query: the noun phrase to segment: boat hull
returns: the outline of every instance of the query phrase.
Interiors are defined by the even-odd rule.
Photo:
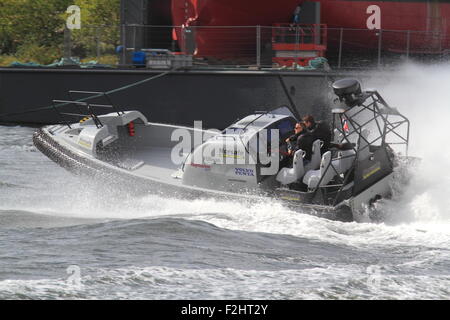
[[[391,196],[391,186],[393,182],[394,177],[394,173],[392,173],[377,182],[369,188],[352,198],[350,206],[351,206],[353,215],[353,219],[358,222],[369,222],[372,220],[370,216],[370,209],[368,204],[373,204],[378,200],[382,198],[387,198]]]
[[[317,216],[333,220],[346,221],[351,221],[351,213],[349,207],[337,207],[302,203],[291,199],[283,200],[286,196],[286,192],[281,192],[278,198],[264,193],[251,195],[247,194],[231,194],[228,192],[224,192],[194,188],[187,186],[175,186],[146,177],[141,177],[130,173],[118,167],[113,166],[97,159],[85,156],[71,150],[54,139],[46,127],[36,130],[33,136],[33,142],[37,149],[45,155],[51,160],[67,170],[77,175],[83,175],[99,183],[112,186],[125,194],[139,195],[152,194],[160,195],[165,198],[173,198],[186,200],[205,199],[209,199],[231,201],[238,201],[241,203],[251,205],[257,202],[278,201],[290,209],[303,213]]]
[[[380,1],[361,1],[321,0],[321,16],[321,23],[326,24],[329,29],[328,43],[330,51],[337,50],[341,39],[340,28],[350,29],[342,35],[344,49],[375,51],[379,48],[386,51],[428,53],[441,53],[450,48],[450,42],[447,36],[450,30],[450,3],[443,1],[402,1],[398,0]],[[287,23],[292,21],[292,14],[299,1],[293,0],[266,1],[254,0],[172,0],[172,19],[174,25],[195,27],[195,36],[197,48],[196,54],[200,56],[211,56],[225,58],[248,57],[256,54],[256,27],[213,29],[219,26],[271,26],[277,23]],[[181,48],[186,49],[182,40],[182,29],[177,27],[176,32]],[[264,42],[270,42],[270,33],[263,32]],[[384,30],[380,38],[380,29]]]

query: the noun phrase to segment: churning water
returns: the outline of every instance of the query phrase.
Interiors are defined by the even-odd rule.
[[[333,221],[289,210],[276,203],[245,204],[210,200],[189,201],[152,195],[139,196],[112,190],[83,177],[76,177],[56,165],[36,150],[31,141],[33,128],[0,126],[0,299],[20,298],[45,299],[107,299],[111,298],[158,299],[450,299],[450,151],[447,140],[450,115],[450,65],[430,66],[405,65],[392,72],[379,73],[362,87],[376,87],[391,106],[395,106],[411,120],[412,129],[410,154],[424,159],[412,174],[410,184],[394,199],[379,203],[377,209],[383,211],[386,220],[381,223],[350,223]]]

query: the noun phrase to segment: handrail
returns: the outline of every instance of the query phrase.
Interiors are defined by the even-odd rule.
[[[71,129],[70,125],[62,115],[83,116],[90,116],[94,122],[94,123],[98,129],[99,128],[103,127],[103,124],[93,110],[91,105],[89,103],[81,101],[63,100],[57,99],[53,99],[52,102],[53,109],[56,111],[59,116],[67,126]],[[81,109],[78,108],[78,109],[80,113],[79,114],[64,112],[60,112],[60,111],[55,105],[55,103],[64,103],[69,105],[84,106],[88,109],[88,114],[82,113]]]
[[[86,94],[103,95],[110,104],[109,104],[115,111],[119,116],[124,113],[123,111],[118,109],[112,102],[112,101],[108,95],[108,93],[106,92],[89,91],[73,90],[69,90],[69,97],[70,95],[70,98],[72,93],[79,94]],[[94,104],[90,104],[93,106],[94,106]],[[102,105],[98,105],[96,106],[100,106]]]

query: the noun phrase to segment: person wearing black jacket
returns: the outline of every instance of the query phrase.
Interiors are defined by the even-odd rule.
[[[312,152],[312,146],[314,141],[314,137],[307,129],[305,123],[301,122],[295,125],[295,130],[293,135],[286,139],[286,142],[292,146],[288,152],[290,156],[293,156],[297,150],[301,149],[305,151],[305,155],[304,160],[309,161],[311,160]]]
[[[300,123],[296,123],[295,126],[294,130],[294,134],[288,137],[285,141],[288,145],[289,147],[288,149],[290,150],[293,149],[293,144],[295,144],[297,140],[298,136],[299,136],[303,129]],[[288,152],[289,153],[291,151],[288,151]]]
[[[328,124],[324,121],[315,122],[313,116],[308,115],[302,118],[309,132],[312,134],[314,142],[315,140],[319,139],[323,141],[323,145],[321,149],[321,154],[323,154],[329,150],[332,136],[331,130]]]

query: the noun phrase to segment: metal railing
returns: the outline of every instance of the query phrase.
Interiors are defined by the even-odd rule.
[[[386,66],[404,61],[408,59],[425,60],[446,60],[450,49],[450,37],[444,33],[406,30],[380,30],[331,28],[324,25],[312,25],[308,27],[304,25],[279,24],[272,26],[216,26],[212,27],[194,26],[189,27],[175,26],[122,25],[120,43],[126,48],[131,49],[122,51],[121,64],[130,64],[129,51],[142,48],[162,48],[174,51],[180,51],[194,56],[194,67],[234,66],[259,68],[274,67],[273,59],[275,55],[274,44],[276,35],[285,37],[287,43],[298,45],[310,41],[312,36],[326,47],[325,56],[333,69],[371,67],[379,67]]]
[[[111,99],[106,92],[89,91],[71,90],[68,93],[71,100],[60,100],[58,99],[52,100],[52,108],[58,116],[61,124],[66,124],[70,130],[71,128],[70,122],[76,119],[84,118],[85,119],[92,119],[97,128],[104,127],[98,116],[104,112],[99,113],[94,109],[112,109],[119,116],[123,115],[124,111],[120,109],[115,105],[113,104]],[[101,99],[108,101],[109,104],[88,102],[85,100]],[[61,108],[75,106],[77,113],[67,111]],[[90,95],[82,99],[75,100],[73,94],[78,95]]]
[[[320,31],[298,25],[280,24],[272,26],[216,26],[212,27],[198,26],[158,26],[130,24],[111,26],[89,26],[83,25],[81,30],[65,31],[65,36],[61,36],[61,51],[67,57],[78,57],[82,59],[98,60],[100,63],[133,67],[133,52],[145,49],[164,49],[192,57],[192,68],[230,67],[237,68],[275,68],[273,58],[276,54],[274,47],[275,39],[285,38],[286,43],[297,45],[308,42],[311,38],[319,38],[322,45],[326,47],[324,55],[332,69],[377,67],[388,66],[408,59],[423,60],[446,60],[450,49],[450,37],[443,33],[406,30],[378,30],[335,28],[320,25]]]

